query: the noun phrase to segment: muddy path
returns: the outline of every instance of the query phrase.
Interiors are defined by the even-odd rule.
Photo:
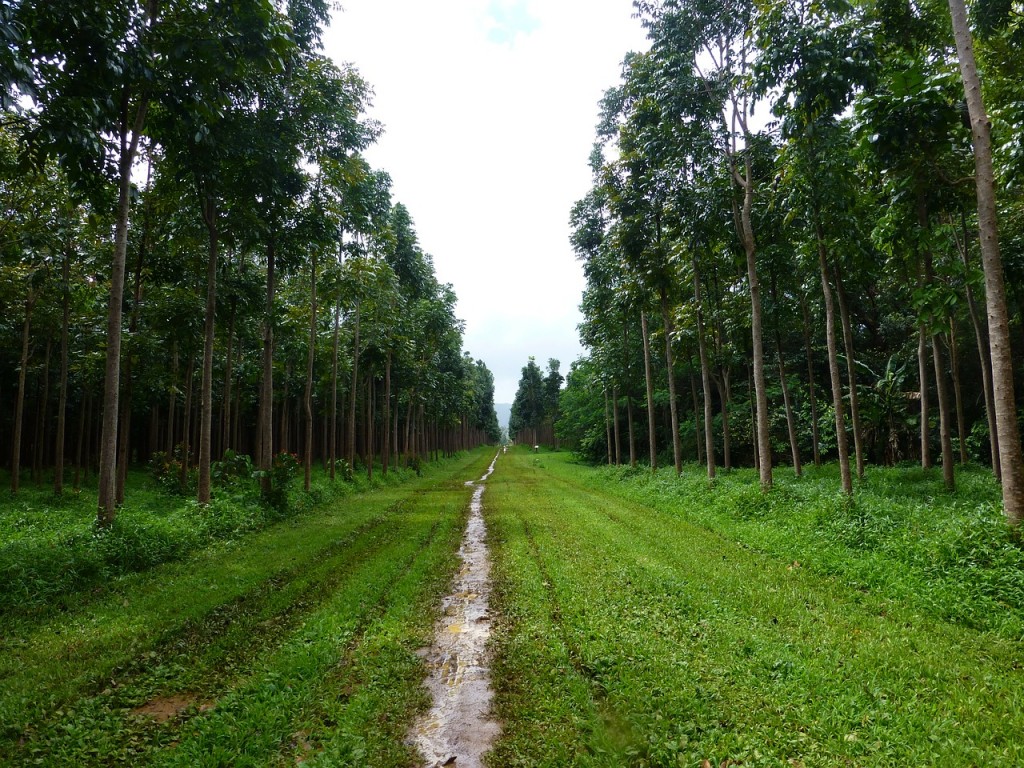
[[[426,685],[434,701],[431,710],[416,722],[410,734],[410,739],[423,755],[426,765],[432,767],[454,765],[458,768],[478,768],[483,766],[482,757],[490,748],[500,732],[500,724],[491,717],[492,692],[487,644],[491,635],[490,598],[490,560],[487,548],[482,499],[486,482],[494,470],[497,459],[496,455],[486,473],[476,482],[470,481],[465,484],[474,487],[469,519],[459,552],[462,564],[449,595],[442,602],[443,614],[437,625],[434,645],[423,652],[431,670]]]

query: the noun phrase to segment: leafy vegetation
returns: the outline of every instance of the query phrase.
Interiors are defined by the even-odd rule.
[[[55,615],[6,617],[0,657],[0,759],[7,764],[81,765],[138,764],[278,764],[301,759],[312,764],[407,765],[413,756],[403,739],[410,720],[426,704],[418,649],[429,644],[438,603],[454,573],[470,493],[462,480],[481,474],[492,453],[479,451],[425,467],[422,476],[354,495],[259,531],[225,540],[176,562],[109,580],[105,590],[79,595]]]
[[[597,470],[574,464],[567,455],[517,451],[501,464],[487,491],[502,625],[496,642],[499,715],[506,725],[492,765],[720,765],[975,764],[1020,762],[1022,680],[1016,659],[1022,615],[1019,593],[1021,558],[1010,554],[1011,541],[993,547],[990,535],[1002,526],[992,500],[997,490],[979,472],[964,500],[930,501],[931,487],[915,470],[885,470],[876,492],[891,495],[892,514],[867,506],[864,524],[835,487],[834,468],[819,478],[784,483],[763,495],[750,470],[721,477],[711,494],[706,479],[676,480],[671,469],[654,476],[622,470]],[[999,550],[998,573],[1014,574],[1000,587],[975,588],[968,560],[980,561]],[[945,556],[907,568],[907,559],[932,551]],[[928,578],[940,582],[933,590],[919,592]],[[926,542],[918,546],[906,541],[919,531]],[[820,525],[807,523],[818,508]]]

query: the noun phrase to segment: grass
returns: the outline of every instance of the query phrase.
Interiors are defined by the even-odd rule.
[[[0,645],[0,763],[18,765],[293,765],[299,756],[311,764],[404,766],[415,760],[403,737],[414,714],[426,706],[422,662],[415,652],[430,641],[436,609],[454,573],[469,493],[462,481],[481,474],[491,454],[478,451],[425,469],[423,478],[330,504],[257,532],[217,542],[178,561],[118,577],[99,595],[86,594],[62,613],[8,617]],[[151,712],[163,709],[165,721]]]
[[[102,531],[95,526],[97,497],[95,489],[55,496],[51,490],[26,485],[16,497],[8,493],[0,504],[0,615],[35,613],[72,606],[83,590],[100,589],[113,578],[183,558],[213,542],[235,538],[330,501],[336,502],[370,490],[401,484],[416,475],[412,470],[399,469],[386,476],[378,473],[372,482],[360,473],[349,482],[331,482],[325,473],[317,472],[309,493],[296,489],[297,479],[292,480],[285,507],[277,510],[261,502],[255,479],[236,480],[217,488],[210,504],[201,508],[193,499],[168,493],[146,471],[133,471],[130,476],[125,504],[110,528]]]
[[[937,612],[880,581],[881,588],[851,586],[846,574],[804,565],[815,556],[785,530],[753,536],[774,512],[762,506],[776,504],[723,481],[713,491],[732,498],[730,516],[720,506],[709,512],[708,494],[689,498],[673,479],[638,480],[610,477],[607,471],[577,466],[564,454],[513,453],[492,478],[487,496],[497,582],[496,605],[502,619],[496,643],[497,709],[506,727],[489,764],[496,766],[689,766],[739,764],[746,766],[937,765],[1015,765],[1024,762],[1024,691],[1018,642],[997,630],[984,631],[938,618]],[[920,525],[944,531],[947,526],[925,515]],[[838,557],[839,545],[820,564]]]

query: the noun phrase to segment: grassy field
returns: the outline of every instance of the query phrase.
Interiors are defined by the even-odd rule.
[[[872,470],[852,504],[838,496],[832,467],[798,480],[779,471],[775,490],[763,496],[751,471],[735,471],[710,484],[692,467],[678,480],[669,470],[657,473],[580,466],[567,454],[515,450],[501,457],[482,497],[493,561],[495,630],[493,679],[502,734],[487,762],[493,768],[516,766],[979,766],[1024,764],[1024,679],[1020,632],[1024,624],[1024,560],[1020,544],[1000,523],[995,486],[982,470],[965,471],[956,494],[941,492],[941,479],[914,469]],[[48,587],[44,568],[22,583],[36,585],[33,599],[0,615],[0,765],[417,766],[417,757],[404,741],[414,717],[428,706],[420,649],[429,644],[440,599],[451,585],[471,491],[463,482],[481,477],[493,454],[485,449],[425,468],[423,477],[331,498],[282,521],[259,518],[233,526],[194,518],[197,512],[156,494],[152,508],[133,510],[143,540],[192,536],[173,561],[118,569],[115,557],[86,579]],[[22,496],[3,521],[30,547],[61,546],[89,510],[44,515]],[[72,537],[84,557],[91,557],[88,542]]]
[[[0,763],[14,765],[293,765],[301,758],[311,765],[409,765],[416,761],[403,739],[412,716],[428,704],[421,683],[424,666],[415,652],[430,641],[437,604],[453,577],[470,492],[462,481],[480,476],[493,454],[486,449],[426,468],[422,478],[345,499],[254,533],[216,542],[183,560],[119,577],[96,594],[80,593],[58,612],[6,616],[0,643]]]
[[[500,464],[486,496],[495,562],[497,607],[502,617],[496,644],[497,707],[506,729],[491,760],[493,766],[849,766],[975,766],[1024,764],[1024,680],[1020,642],[1001,629],[1015,624],[1013,607],[989,608],[996,615],[987,631],[940,618],[931,600],[959,578],[951,573],[928,600],[909,599],[895,578],[877,578],[878,590],[858,585],[855,576],[907,570],[881,543],[838,542],[825,554],[804,550],[813,537],[796,538],[784,530],[801,482],[816,488],[814,479],[787,484],[762,501],[753,475],[726,478],[709,494],[706,480],[634,477],[574,465],[566,454],[516,453]],[[714,494],[733,499],[731,515],[708,500]],[[804,491],[818,502],[835,505],[833,492]],[[920,528],[945,528],[919,508]],[[840,549],[847,551],[847,569],[839,568]],[[788,510],[773,513],[772,503]]]

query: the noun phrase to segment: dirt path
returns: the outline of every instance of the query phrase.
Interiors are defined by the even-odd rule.
[[[432,671],[426,684],[433,697],[433,708],[414,725],[410,737],[431,767],[454,765],[458,768],[480,768],[483,757],[499,734],[500,726],[490,715],[492,694],[487,645],[492,630],[489,611],[490,581],[490,561],[485,541],[486,534],[481,501],[486,482],[494,469],[497,456],[478,482],[466,482],[476,488],[472,498],[470,516],[459,553],[463,563],[450,594],[443,601],[443,615],[438,624],[434,645],[424,653]]]

